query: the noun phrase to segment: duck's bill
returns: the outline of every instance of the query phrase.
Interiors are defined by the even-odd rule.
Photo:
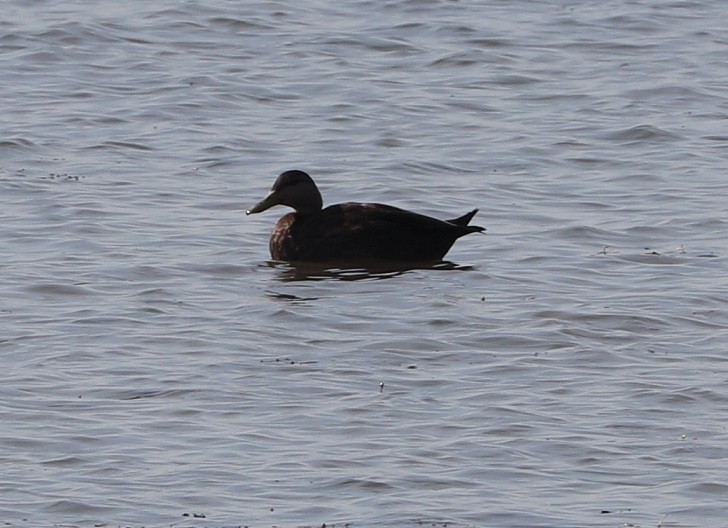
[[[278,198],[275,191],[271,191],[259,202],[250,209],[246,211],[246,215],[257,213],[264,211],[278,204]]]

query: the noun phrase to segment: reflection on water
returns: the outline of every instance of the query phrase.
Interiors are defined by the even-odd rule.
[[[368,280],[379,280],[392,278],[416,270],[448,270],[467,271],[475,268],[471,265],[460,265],[449,261],[405,262],[373,261],[355,264],[343,262],[331,263],[313,263],[270,261],[266,264],[278,271],[277,279],[283,282],[335,280],[351,281]]]
[[[273,299],[277,300],[288,301],[313,301],[318,300],[318,297],[303,297],[295,295],[289,294],[280,293],[280,292],[267,291],[266,295]]]

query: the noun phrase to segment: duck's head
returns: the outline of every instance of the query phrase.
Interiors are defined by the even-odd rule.
[[[299,170],[289,170],[281,174],[274,183],[269,193],[259,202],[246,212],[247,215],[262,212],[276,205],[285,205],[291,207],[297,212],[305,215],[315,213],[321,210],[323,204],[321,195],[314,182],[308,174]]]

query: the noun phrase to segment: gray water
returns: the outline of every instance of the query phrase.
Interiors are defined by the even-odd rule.
[[[4,4],[0,30],[0,380],[0,521],[6,526],[129,527],[421,527],[728,527],[728,65],[728,14],[724,1],[472,2],[409,0],[338,2],[9,1]],[[283,208],[246,218],[243,211],[263,196],[279,172],[293,167],[310,171],[328,202],[380,201],[446,219],[480,207],[476,222],[488,232],[459,239],[443,267],[382,272],[351,269],[310,270],[268,261],[267,236]]]

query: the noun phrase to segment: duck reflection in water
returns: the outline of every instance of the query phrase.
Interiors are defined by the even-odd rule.
[[[379,269],[383,272],[444,264],[442,259],[457,239],[467,234],[486,231],[483,227],[468,225],[478,209],[451,220],[441,220],[387,205],[372,203],[342,203],[324,208],[321,195],[315,183],[307,173],[299,170],[290,170],[281,174],[266,197],[245,213],[259,213],[277,205],[287,205],[295,210],[279,219],[271,234],[269,245],[271,257],[278,261],[286,261],[297,266],[302,263],[329,264],[318,269],[331,269],[331,263],[342,269],[348,268]]]
[[[422,263],[414,262],[370,262],[360,265],[356,265],[348,263],[319,263],[270,261],[260,266],[275,269],[277,273],[277,279],[283,282],[316,281],[336,280],[347,281],[379,280],[392,278],[416,270],[446,270],[467,271],[475,269],[472,265],[460,265],[449,261],[427,262]]]

